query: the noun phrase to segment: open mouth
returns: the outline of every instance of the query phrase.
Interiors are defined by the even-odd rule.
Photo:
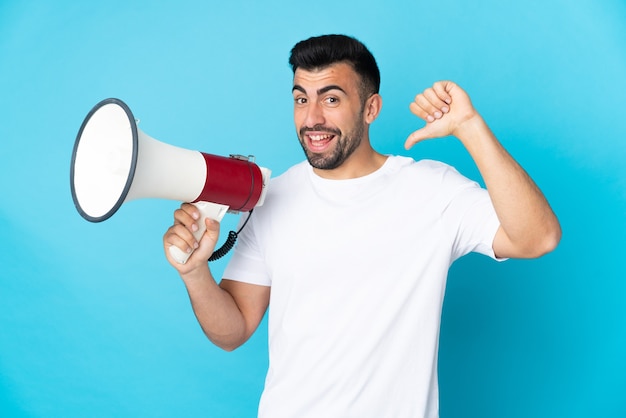
[[[309,139],[309,145],[312,151],[322,150],[325,149],[335,136],[336,135],[330,134],[307,134],[307,138]]]
[[[326,130],[323,131],[319,130],[316,131],[312,130],[307,131],[305,130],[302,135],[305,140],[310,151],[318,153],[323,152],[328,148],[336,137],[338,133]]]

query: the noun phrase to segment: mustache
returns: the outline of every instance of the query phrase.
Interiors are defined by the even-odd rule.
[[[308,132],[327,132],[336,135],[341,135],[341,131],[339,129],[335,128],[328,127],[321,125],[317,124],[319,125],[314,125],[313,127],[309,127],[303,126],[299,131],[300,135],[303,136]]]

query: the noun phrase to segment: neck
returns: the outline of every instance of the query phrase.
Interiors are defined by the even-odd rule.
[[[350,156],[340,167],[330,170],[313,168],[313,171],[319,176],[326,179],[337,180],[344,180],[362,177],[370,174],[379,169],[385,163],[387,156],[379,153],[370,146],[369,141],[364,141],[365,143]]]

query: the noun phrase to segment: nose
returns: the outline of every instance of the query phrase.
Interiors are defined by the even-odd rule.
[[[306,113],[305,118],[304,125],[308,127],[313,127],[317,125],[323,125],[325,121],[324,114],[322,107],[320,104],[314,101],[311,101],[306,108]]]

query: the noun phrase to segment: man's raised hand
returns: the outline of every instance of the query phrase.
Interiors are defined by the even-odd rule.
[[[418,142],[423,140],[453,135],[459,137],[459,131],[465,122],[478,115],[471,102],[466,92],[453,82],[449,81],[438,81],[431,87],[418,94],[410,105],[410,111],[420,118],[427,122],[425,126],[409,135],[405,143],[405,148],[408,149]]]

